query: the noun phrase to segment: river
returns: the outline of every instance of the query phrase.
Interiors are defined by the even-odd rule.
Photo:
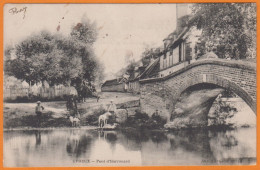
[[[93,166],[160,166],[191,165],[250,165],[256,163],[256,128],[252,127],[250,128],[241,128],[233,130],[220,131],[204,130],[193,130],[191,131],[185,130],[174,132],[160,132],[148,131],[144,132],[134,131],[110,131],[100,132],[92,129],[66,129],[44,130],[24,130],[4,131],[4,167],[62,167]]]

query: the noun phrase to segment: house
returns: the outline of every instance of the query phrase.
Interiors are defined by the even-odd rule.
[[[145,67],[146,66],[138,66],[140,67],[135,67],[134,71],[130,74],[130,76],[128,80],[128,92],[137,93],[139,92],[140,88],[138,76],[144,71]]]
[[[163,50],[161,47],[157,48],[155,53],[152,53],[150,57],[148,55],[148,65],[146,66],[135,67],[129,78],[127,79],[128,85],[128,90],[125,91],[135,93],[139,93],[140,89],[140,85],[139,80],[152,78],[163,77],[173,73],[185,67],[196,60],[198,51],[197,51],[196,47],[200,40],[199,39],[201,32],[190,26],[193,19],[189,14],[189,4],[177,4],[176,7],[177,22],[176,23],[176,30],[168,35],[163,41]]]
[[[199,38],[201,33],[201,31],[197,30],[197,29],[190,26],[189,23],[192,19],[188,14],[189,13],[184,11],[188,11],[188,4],[179,4],[181,5],[177,5],[177,27],[175,31],[172,33],[168,35],[168,37],[163,40],[164,44],[164,51],[160,56],[160,62],[159,77],[163,77],[175,72],[180,69],[185,67],[196,60],[197,55],[198,51],[196,50],[196,46],[199,42]],[[178,8],[179,6],[180,8],[179,10]]]
[[[127,92],[128,88],[127,79],[123,77],[124,78],[119,78],[105,81],[102,85],[101,87],[101,91],[104,92]]]
[[[135,76],[130,76],[128,83],[129,83],[129,92],[135,93],[139,93],[140,91],[140,85],[139,80],[147,78],[151,78],[158,77],[159,67],[159,58],[155,59],[153,59],[149,62],[151,63],[146,67],[143,66],[138,68],[135,73]]]
[[[176,4],[176,13],[177,19],[176,26],[176,30],[168,35],[163,41],[163,45],[164,49],[156,54],[159,56],[154,56],[154,61],[150,62],[150,63],[146,68],[143,73],[138,76],[132,81],[137,80],[151,78],[159,77],[163,77],[173,73],[185,67],[196,60],[197,58],[198,51],[196,47],[200,42],[201,31],[196,29],[197,28],[192,27],[190,23],[195,19],[189,15],[189,4]]]

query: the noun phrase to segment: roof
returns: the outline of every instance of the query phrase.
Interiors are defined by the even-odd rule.
[[[174,35],[177,35],[177,31],[175,29],[175,31],[171,33],[164,39],[163,40],[163,41],[168,40],[172,40],[170,39],[174,38]]]
[[[160,58],[157,58],[157,59],[150,63],[145,69],[143,73],[136,77],[136,79],[142,78],[149,75],[154,69],[155,68],[158,63],[159,65],[159,62]]]
[[[166,48],[166,51],[170,49],[170,48],[174,48],[179,42],[180,44],[180,41],[189,30],[189,27],[184,27],[183,31],[180,33],[176,39],[172,39],[172,40]]]
[[[141,75],[142,73],[145,69],[147,67],[143,66],[139,66],[137,70],[132,71],[128,80],[130,80],[128,81],[135,80],[139,75],[140,77],[140,73]],[[138,73],[136,76],[135,73]]]
[[[201,14],[203,12],[198,12],[200,13],[194,16],[186,16],[189,17],[188,22],[184,28],[183,26],[183,31],[179,33],[176,39],[175,40],[173,35],[177,35],[177,30],[176,30],[168,35],[168,37],[163,40],[171,40],[171,41],[167,47],[166,48],[164,52],[165,53],[170,49],[175,47],[186,34],[190,29],[192,27],[192,23],[197,19],[197,15]]]
[[[114,79],[105,81],[102,86],[109,86],[122,84],[122,81],[120,81],[124,78],[117,78],[119,79]]]

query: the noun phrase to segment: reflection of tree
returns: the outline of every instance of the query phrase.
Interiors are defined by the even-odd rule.
[[[165,133],[163,132],[158,131],[154,131],[153,133],[153,130],[150,134],[151,139],[152,141],[157,143],[158,144],[167,140],[167,137]]]
[[[238,145],[238,141],[237,140],[233,135],[229,136],[226,135],[225,137],[227,138],[223,138],[226,140],[221,141],[221,146],[228,148],[230,148],[234,146],[237,146]]]
[[[213,139],[211,140],[217,140],[218,142],[218,146],[219,144],[222,148],[226,149],[230,149],[229,150],[233,147],[234,147],[238,145],[238,140],[231,134],[227,132],[229,131],[222,131],[218,132],[211,132],[211,136],[215,136],[211,138]]]
[[[137,143],[146,142],[149,140],[149,136],[148,133],[147,133],[143,131],[138,131],[134,129],[130,129],[122,131],[125,136],[128,140],[133,140]]]
[[[90,156],[90,153],[92,141],[93,140],[91,136],[86,136],[85,134],[81,135],[74,131],[70,134],[70,136],[67,141],[66,150],[69,155],[75,157],[79,157],[85,153],[89,153],[87,155],[83,155],[87,157],[83,157],[85,158]]]
[[[142,147],[142,143],[148,142],[150,140],[157,146],[161,143],[167,141],[167,137],[165,133],[166,132],[154,131],[143,131],[129,130],[130,129],[122,131],[123,139],[118,139],[120,143],[131,150],[140,150]]]
[[[207,159],[213,160],[215,159],[210,148],[208,135],[207,131],[201,130],[182,130],[180,131],[172,132],[168,134],[168,137],[170,141],[170,147],[169,151],[173,154],[175,154],[175,152],[177,149],[181,149],[188,152],[193,153],[203,158],[209,160]]]
[[[112,144],[114,145],[116,143],[117,139],[117,135],[114,133],[107,133],[106,136],[107,141]]]
[[[237,131],[235,130],[228,130],[214,131],[210,131],[210,145],[211,149],[213,152],[216,159],[225,163],[232,164],[246,164],[255,163],[255,161],[253,160],[246,162],[239,162],[241,161],[245,158],[251,157],[255,157],[254,152],[255,152],[255,148],[251,148],[256,146],[253,146],[249,143],[247,143],[248,139],[244,136],[240,136],[245,134],[245,133],[240,131],[242,129],[237,129]],[[250,131],[246,131],[246,133],[249,132]]]
[[[115,150],[115,146],[117,141],[117,133],[115,132],[104,132],[105,139],[110,145],[112,152]]]

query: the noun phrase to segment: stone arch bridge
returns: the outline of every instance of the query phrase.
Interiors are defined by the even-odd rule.
[[[155,78],[147,79],[140,80],[140,104],[141,110],[151,115],[157,109],[161,112],[161,114],[169,118],[170,114],[176,109],[176,104],[180,99],[182,94],[188,89],[192,89],[193,86],[201,87],[201,91],[207,85],[212,85],[217,88],[229,90],[233,92],[242,98],[256,114],[256,64],[247,62],[237,61],[236,62],[227,60],[220,59],[216,60],[199,60],[167,76],[159,78]],[[212,102],[202,101],[201,105],[206,103],[206,110],[210,111],[209,110],[220,91],[219,91],[209,98]],[[187,103],[187,108],[189,107],[189,103]],[[197,100],[199,103],[200,99]]]

